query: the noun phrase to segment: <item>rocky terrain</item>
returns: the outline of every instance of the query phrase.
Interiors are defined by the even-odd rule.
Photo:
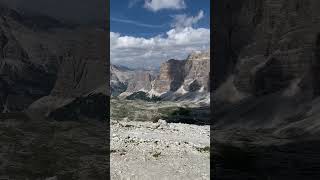
[[[128,178],[132,179],[209,179],[210,167],[209,147],[210,137],[210,126],[201,126],[182,124],[167,123],[161,120],[157,123],[135,122],[113,122],[112,127],[111,162],[112,160],[111,173],[111,179],[118,179]]]
[[[320,177],[319,170],[319,156],[315,154],[319,148],[318,134],[319,130],[318,105],[319,97],[318,75],[320,21],[319,16],[319,1],[314,0],[302,1],[297,0],[291,1],[260,0],[256,1],[242,0],[238,1],[229,0],[216,2],[214,12],[216,32],[214,36],[214,61],[212,82],[213,86],[211,106],[213,110],[215,148],[216,168],[216,177],[222,179],[231,179],[235,177],[239,179],[296,179],[316,179]],[[231,161],[250,162],[245,164],[230,164]],[[284,170],[279,172],[279,168]]]
[[[78,25],[71,25],[62,23],[48,16],[23,14],[0,4],[0,121],[1,146],[0,151],[0,178],[25,179],[106,179],[108,163],[106,140],[106,132],[108,113],[108,63],[106,51],[107,47],[107,31],[94,27],[85,27]]]

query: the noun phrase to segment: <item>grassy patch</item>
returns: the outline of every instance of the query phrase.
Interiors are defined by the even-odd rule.
[[[188,108],[180,107],[179,106],[178,110],[172,112],[171,115],[174,116],[190,116],[192,111]]]
[[[147,93],[142,91],[138,91],[140,92],[136,92],[132,94],[125,98],[128,100],[138,100],[149,101],[156,102],[161,100],[161,98],[156,96],[149,97]]]

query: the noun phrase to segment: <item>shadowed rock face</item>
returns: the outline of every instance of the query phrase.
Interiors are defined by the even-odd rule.
[[[64,49],[63,54],[60,58],[60,64],[56,82],[54,87],[51,91],[50,95],[42,98],[35,102],[30,107],[30,109],[40,111],[44,110],[49,117],[53,117],[54,119],[61,120],[62,114],[68,113],[71,114],[77,114],[68,118],[75,120],[83,116],[90,118],[99,117],[98,119],[102,120],[107,118],[106,114],[107,110],[108,83],[107,72],[108,67],[105,50],[106,48],[105,38],[106,36],[105,32],[97,30],[90,30],[78,29],[80,30],[65,35],[69,37],[63,44]],[[92,116],[92,110],[96,110],[96,116]],[[95,98],[97,97],[101,98],[101,103]]]
[[[108,114],[108,69],[106,32],[96,29],[66,26],[49,17],[27,17],[4,7],[0,7],[0,135],[0,178],[20,179],[107,179],[107,169],[108,163],[106,153],[108,149],[105,142],[108,132],[106,131]]]
[[[36,33],[27,27],[23,25],[23,21],[18,21],[16,14],[14,11],[1,7],[2,10],[0,16],[0,80],[1,87],[0,94],[0,111],[20,111],[25,109],[34,101],[39,98],[49,94],[53,86],[56,79],[57,67],[57,54],[53,53],[57,50],[55,44],[50,42],[49,33],[43,32]],[[34,37],[33,41],[29,41],[31,36]],[[47,48],[52,45],[52,50]]]
[[[216,2],[214,12],[216,32],[214,36],[213,79],[214,90],[212,101],[214,126],[218,129],[215,133],[218,158],[217,162],[220,178],[230,178],[237,174],[239,179],[249,177],[256,179],[287,179],[301,177],[307,177],[311,179],[316,179],[320,176],[318,172],[312,173],[313,168],[319,166],[318,162],[306,159],[307,153],[313,154],[318,150],[319,120],[319,62],[320,2],[316,0],[301,1],[297,0],[290,1],[284,0],[259,0],[255,1],[245,0],[228,0]],[[247,171],[236,167],[228,167],[227,157],[222,157],[224,153],[231,153],[220,149],[221,144],[240,147],[240,151],[245,151],[254,161],[253,167],[258,167]],[[277,172],[273,169],[280,169],[286,166],[278,161],[287,163],[292,165],[290,171]],[[316,140],[317,144],[310,147],[304,143],[308,139]],[[305,147],[309,149],[309,153],[302,151]],[[276,153],[278,157],[267,155]],[[257,177],[256,173],[266,175]],[[318,159],[318,155],[310,159]],[[236,156],[236,152],[230,154]],[[260,164],[264,167],[259,169]]]
[[[107,98],[108,81],[107,76],[108,64],[106,51],[107,47],[105,40],[107,33],[101,30],[78,27],[70,27],[56,20],[49,17],[33,16],[32,17],[22,16],[17,12],[5,7],[1,7],[0,20],[0,87],[0,111],[5,112],[26,110],[31,104],[31,109],[38,109],[35,111],[43,111],[39,109],[53,109],[63,106],[62,102],[68,102],[72,99],[79,98],[96,92],[102,93]],[[46,100],[50,98],[50,102]],[[105,91],[101,90],[102,87]]]
[[[316,61],[316,51],[317,37],[320,30],[319,15],[319,11],[315,8],[320,3],[316,1],[307,1],[302,3],[301,1],[274,1],[270,0],[248,1],[243,0],[238,2],[229,1],[218,3],[220,8],[226,10],[219,15],[219,21],[226,20],[224,23],[217,21],[217,33],[216,37],[217,42],[230,43],[225,46],[218,44],[214,50],[216,58],[217,68],[228,69],[220,74],[218,69],[215,74],[219,77],[224,76],[216,81],[218,86],[229,73],[235,74],[234,84],[240,91],[252,94],[269,93],[286,88],[296,79],[303,79],[307,76],[311,75],[310,72]],[[225,61],[228,65],[217,66],[221,61]],[[217,39],[222,36],[226,39]],[[233,12],[229,11],[232,9],[236,10]],[[233,53],[234,57],[230,57]]]
[[[244,0],[242,1],[226,1],[217,3],[217,18],[216,22],[217,30],[216,38],[217,44],[214,50],[215,57],[213,58],[215,63],[214,76],[220,77],[220,79],[213,79],[217,96],[213,95],[214,103],[217,103],[216,99],[224,103],[236,103],[222,98],[223,92],[230,93],[226,88],[226,82],[234,94],[228,96],[234,96],[242,94],[238,101],[246,99],[258,99],[277,92],[280,97],[289,98],[305,97],[306,101],[311,100],[316,97],[319,91],[318,72],[320,19],[318,10],[319,2],[310,0],[302,3],[301,1],[276,1],[268,0],[250,1]],[[220,68],[225,69],[225,72],[215,71],[215,68]],[[232,80],[225,81],[225,77],[232,76]],[[228,65],[221,65],[221,61],[225,61]],[[221,43],[227,43],[227,45],[221,45]],[[235,54],[231,58],[230,54]]]

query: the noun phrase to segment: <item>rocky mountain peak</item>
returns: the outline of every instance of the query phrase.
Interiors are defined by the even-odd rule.
[[[195,60],[200,61],[206,61],[210,59],[210,52],[208,51],[206,52],[195,52],[190,54],[187,59],[189,61]]]

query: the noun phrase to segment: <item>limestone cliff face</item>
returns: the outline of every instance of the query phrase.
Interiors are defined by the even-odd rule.
[[[182,61],[174,60],[170,60],[165,63],[161,66],[160,73],[158,77],[155,81],[154,90],[160,93],[171,91],[174,92],[181,88],[182,88],[186,91],[190,91],[191,92],[200,90],[202,88],[208,92],[209,90],[208,86],[209,82],[210,62],[210,57],[209,53],[192,53],[187,59]]]
[[[263,0],[254,1],[246,0],[236,1],[228,0],[230,1],[219,2],[216,14],[218,21],[216,21],[217,33],[215,36],[215,41],[220,43],[214,49],[215,58],[214,79],[215,89],[219,87],[224,80],[231,74],[234,74],[233,83],[237,90],[245,94],[256,96],[267,94],[287,89],[295,83],[298,84],[296,91],[302,91],[311,90],[313,94],[317,94],[319,87],[316,82],[319,76],[317,68],[319,60],[318,53],[320,25],[319,1],[313,0],[304,1],[296,0],[291,1]]]
[[[182,85],[184,78],[184,71],[185,61],[181,61],[172,59],[162,64],[160,69],[160,73],[154,84],[154,90],[159,93],[164,93],[170,91],[175,91]]]
[[[152,92],[161,95],[164,99],[173,100],[194,100],[205,99],[209,102],[209,85],[210,63],[210,56],[209,52],[193,53],[185,60],[177,61],[179,60],[170,60],[163,64],[162,63],[159,76],[155,80],[153,84]]]
[[[202,87],[204,91],[209,92],[209,83],[210,63],[210,56],[209,52],[205,52],[207,53],[194,53],[189,56],[186,61],[185,66],[185,74],[183,86],[185,87],[187,91],[191,91],[191,92],[199,90],[200,90]]]

